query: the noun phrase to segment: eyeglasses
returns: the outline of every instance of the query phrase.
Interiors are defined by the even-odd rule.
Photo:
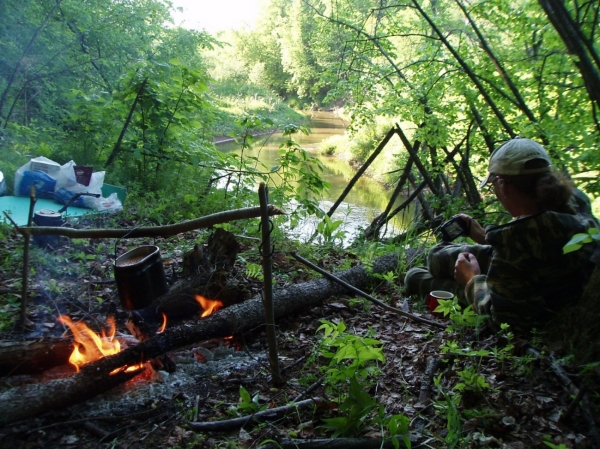
[[[489,191],[493,193],[493,187],[495,182],[499,179],[500,179],[500,176],[495,174],[491,174],[489,181],[488,179],[487,187]]]

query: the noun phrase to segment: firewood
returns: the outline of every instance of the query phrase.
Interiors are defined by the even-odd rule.
[[[54,337],[48,337],[32,339],[20,339],[18,340],[10,335],[4,335],[0,342],[0,375],[4,376],[18,374],[28,374],[39,373],[57,366],[68,363],[69,357],[73,351],[74,347],[73,342],[69,339]]]
[[[143,369],[130,372],[122,372],[112,375],[96,373],[80,372],[67,378],[52,380],[36,384],[19,386],[5,391],[0,394],[0,401],[3,405],[4,414],[0,417],[0,424],[4,425],[11,422],[35,416],[53,410],[58,410],[71,405],[85,401],[115,387],[140,374]]]
[[[81,371],[70,378],[13,388],[0,393],[0,401],[3,405],[3,412],[0,416],[0,426],[18,420],[28,418],[50,411],[82,402],[115,386],[131,378],[129,374],[109,375],[115,370],[131,366],[156,358],[170,351],[212,338],[229,336],[238,333],[252,330],[264,324],[264,313],[261,297],[256,298],[222,309],[207,318],[200,320],[193,325],[187,324],[170,328],[135,346],[130,347],[119,353],[93,362],[81,368]],[[274,316],[279,319],[296,315],[332,296],[343,294],[349,290],[339,284],[322,278],[273,291]],[[340,273],[336,276],[354,287],[365,286],[370,276],[363,267],[359,266]],[[377,259],[369,273],[386,273],[394,270],[397,265],[398,256],[394,254]]]

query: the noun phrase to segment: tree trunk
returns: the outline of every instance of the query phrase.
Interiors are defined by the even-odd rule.
[[[0,426],[17,420],[24,419],[81,402],[116,386],[132,377],[129,373],[120,372],[110,375],[113,371],[154,359],[170,351],[211,338],[224,337],[237,333],[248,331],[264,324],[264,314],[262,299],[258,297],[223,309],[193,325],[177,326],[112,356],[104,358],[83,367],[80,372],[68,378],[50,381],[35,385],[26,385],[6,390],[0,394],[0,401],[3,405],[3,412],[0,416]],[[273,304],[276,319],[291,317],[332,296],[346,293],[347,289],[334,282],[321,278],[274,291]],[[365,287],[369,278],[367,272],[360,266],[340,273],[336,276],[358,288]],[[394,254],[379,258],[373,265],[372,274],[386,273],[395,269],[398,261],[398,255]]]
[[[598,107],[600,107],[600,58],[596,52],[593,45],[593,40],[589,39],[584,36],[580,26],[573,18],[561,0],[539,0],[540,5],[565,44],[570,53],[574,56],[574,63],[578,68],[581,74],[590,99]]]

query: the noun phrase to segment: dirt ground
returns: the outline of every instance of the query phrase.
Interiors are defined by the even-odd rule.
[[[452,333],[403,318],[352,295],[328,298],[320,305],[276,323],[280,365],[285,384],[276,388],[271,381],[264,326],[231,339],[204,342],[169,353],[177,368],[176,372],[141,376],[93,400],[22,421],[14,422],[0,429],[0,447],[17,448],[75,447],[80,448],[191,448],[260,447],[264,442],[286,438],[301,440],[331,437],[322,420],[341,415],[334,398],[319,381],[329,361],[318,354],[322,320],[346,324],[347,332],[380,340],[386,361],[377,363],[378,370],[367,393],[385,408],[385,415],[402,414],[408,418],[412,447],[597,448],[597,391],[591,391],[572,408],[574,396],[561,373],[577,387],[583,384],[559,349],[514,338],[510,342],[492,334]],[[126,334],[125,322],[130,314],[120,307],[112,273],[114,257],[135,245],[150,243],[160,246],[168,279],[172,281],[182,269],[183,254],[205,238],[205,233],[192,232],[165,240],[61,240],[55,249],[32,248],[31,301],[28,314],[35,326],[26,337],[72,336],[56,319],[60,313],[85,322],[93,329],[101,329],[108,316],[115,316],[118,333]],[[321,398],[315,405],[274,420],[216,432],[195,432],[187,423],[224,420],[248,414],[241,399],[242,386],[257,408],[273,408],[288,404],[293,399]],[[371,293],[390,305],[448,325],[447,319],[432,317],[422,303],[403,297],[399,279],[395,284],[380,283]],[[20,266],[5,263],[0,278],[3,317],[17,314],[20,289]],[[282,252],[275,252],[275,290],[317,275]],[[346,251],[338,251],[314,263],[333,273],[352,255]],[[355,436],[381,440],[381,430],[368,417]],[[2,378],[2,389],[40,380],[40,375],[22,376],[8,375]],[[248,276],[240,261],[236,274],[256,294],[262,283]],[[246,260],[259,262],[256,245],[243,241],[240,255]],[[5,327],[2,341],[24,338],[19,326]],[[6,242],[5,251],[17,253],[23,240],[15,236]],[[74,371],[69,366],[62,368],[66,376]],[[477,355],[476,350],[485,350],[487,355]]]

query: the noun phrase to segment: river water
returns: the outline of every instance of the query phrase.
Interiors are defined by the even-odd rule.
[[[327,212],[340,196],[356,172],[347,162],[336,157],[319,155],[319,147],[322,142],[332,136],[344,134],[348,124],[332,112],[306,112],[311,130],[310,135],[298,134],[294,135],[294,139],[304,149],[310,152],[322,162],[325,168],[321,177],[332,186],[324,193],[319,202],[321,208]],[[337,229],[345,233],[343,240],[344,245],[351,243],[386,207],[390,194],[380,183],[362,176],[339,206],[332,217],[334,221],[342,220],[342,225]],[[267,167],[271,167],[279,156],[279,145],[283,139],[280,133],[265,138],[255,143],[254,148],[250,155],[258,157]],[[315,217],[310,218],[295,229],[286,231],[292,236],[302,241],[312,236],[320,220]],[[398,217],[389,222],[386,236],[393,236],[403,229],[402,217]],[[220,149],[226,152],[240,152],[239,145],[231,142],[218,145]]]

